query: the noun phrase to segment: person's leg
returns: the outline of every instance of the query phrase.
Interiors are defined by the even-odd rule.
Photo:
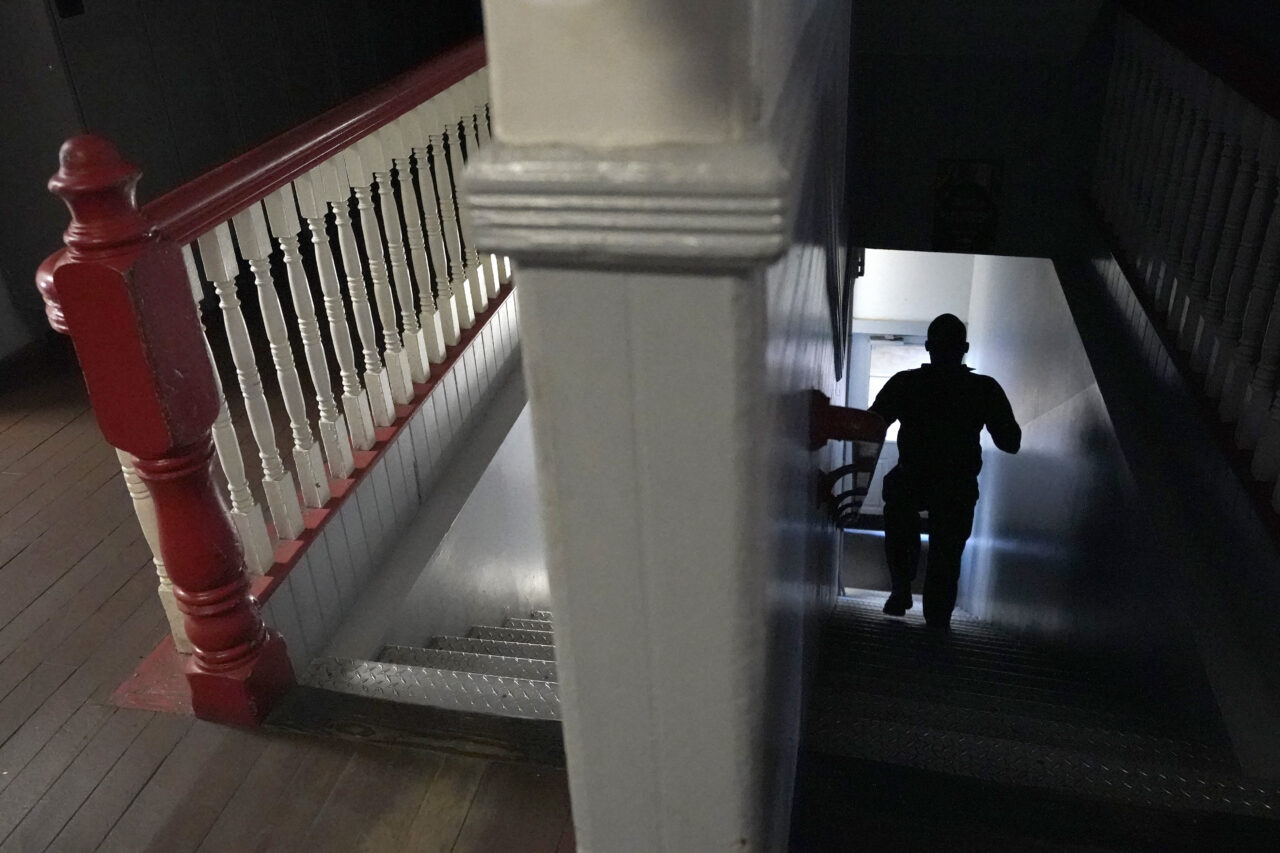
[[[920,550],[920,513],[908,502],[901,500],[886,500],[884,511],[885,535],[885,551],[891,579],[892,593],[883,610],[891,615],[901,615],[912,607],[911,586],[916,576]]]
[[[929,509],[930,525],[928,563],[924,589],[924,614],[927,623],[932,627],[945,629],[949,627],[951,615],[955,605],[963,552],[973,524],[974,504],[969,502],[949,502],[940,502]]]

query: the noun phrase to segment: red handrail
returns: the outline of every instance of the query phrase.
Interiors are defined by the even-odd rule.
[[[144,206],[143,214],[167,240],[181,245],[191,241],[368,134],[392,121],[481,68],[486,61],[483,39],[476,36],[419,66],[341,104],[190,181]]]
[[[1191,60],[1220,79],[1274,118],[1280,119],[1280,66],[1230,37],[1201,16],[1182,10],[1174,10],[1159,0],[1120,0],[1119,5],[1181,51]]]

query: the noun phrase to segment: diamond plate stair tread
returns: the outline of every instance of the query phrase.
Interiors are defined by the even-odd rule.
[[[1084,750],[1100,756],[1142,760],[1152,763],[1186,768],[1212,766],[1221,772],[1238,772],[1239,768],[1231,755],[1204,744],[1124,731],[1116,731],[1073,721],[1055,720],[973,708],[962,708],[946,703],[858,694],[840,696],[838,701],[828,701],[811,711],[809,729],[820,745],[855,720],[870,719],[888,722],[909,722],[927,727],[1028,742],[1056,748]]]
[[[554,645],[554,637],[553,632],[480,625],[474,627],[468,632],[468,636],[479,639],[549,645]]]
[[[1152,807],[1232,813],[1270,818],[1280,816],[1280,791],[1249,785],[1228,774],[1172,768],[1138,762],[1111,762],[1088,753],[987,736],[943,730],[902,722],[860,719],[843,726],[822,744],[822,752],[946,773],[952,775],[1068,792],[1088,797],[1111,799]]]
[[[548,610],[535,610],[530,613],[530,618],[537,620],[548,621],[548,622],[552,621],[552,612]]]
[[[449,650],[548,661],[555,661],[555,646],[549,645],[489,640],[471,637],[437,636],[432,639],[430,647]]]
[[[526,619],[507,617],[503,623],[503,627],[508,628],[527,629],[551,632],[553,628],[552,622],[548,620]]]
[[[921,649],[894,647],[886,649],[886,644],[869,639],[851,640],[843,635],[839,641],[842,649],[851,652],[843,657],[823,662],[824,666],[839,671],[854,669],[867,662],[883,665],[925,665],[946,666],[965,671],[989,673],[996,677],[1024,680],[1030,684],[1056,684],[1064,686],[1085,686],[1092,683],[1079,673],[1066,669],[1044,667],[1007,661],[999,657],[991,657],[959,651],[949,646],[940,646],[929,649]]]
[[[556,681],[556,664],[551,661],[450,650],[391,645],[384,648],[378,657],[380,661],[425,667],[549,681]]]
[[[551,682],[427,668],[393,663],[337,658],[322,658],[313,662],[303,680],[309,686],[345,693],[397,702],[477,713],[529,719],[560,720],[560,706],[556,683]]]

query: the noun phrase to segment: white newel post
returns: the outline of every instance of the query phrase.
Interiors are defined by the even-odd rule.
[[[258,370],[248,327],[241,308],[235,281],[239,267],[229,226],[224,222],[198,239],[201,259],[219,297],[229,345],[252,434],[258,446],[263,472],[262,486],[277,535],[284,539],[295,539],[304,529],[300,504],[293,475],[285,468],[277,447],[271,415]]]
[[[758,4],[752,16],[730,0],[680,5],[658,0],[579,4],[485,1],[493,141],[469,153],[461,192],[471,217],[460,225],[469,250],[511,257],[520,268],[521,344],[533,422],[553,608],[566,754],[578,850],[604,853],[785,849],[796,762],[808,636],[835,594],[832,529],[817,518],[812,494],[828,454],[807,451],[809,389],[838,393],[834,360],[811,330],[828,324],[822,239],[791,242],[800,209],[817,221],[818,182],[843,170],[843,122],[817,120],[820,99],[844,105],[849,35],[848,3]],[[455,235],[446,167],[435,135],[431,139],[448,244]]]

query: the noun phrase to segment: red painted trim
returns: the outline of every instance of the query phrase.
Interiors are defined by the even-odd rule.
[[[310,169],[483,67],[486,61],[483,39],[478,36],[385,83],[351,99],[175,189],[143,207],[144,215],[166,239],[181,245],[191,241]]]
[[[267,601],[304,554],[312,542],[335,515],[355,488],[371,472],[374,462],[384,456],[388,448],[426,401],[427,397],[513,292],[514,282],[491,300],[487,309],[478,315],[472,328],[462,330],[458,344],[446,349],[445,359],[439,364],[431,366],[431,375],[424,384],[415,384],[412,403],[396,407],[397,418],[391,426],[376,430],[377,440],[372,450],[354,452],[356,467],[351,478],[330,481],[331,497],[324,507],[304,511],[304,531],[297,540],[281,540],[276,548],[274,564],[263,578],[257,579],[252,592],[259,602]]]
[[[1174,9],[1159,0],[1121,0],[1119,5],[1179,49],[1191,60],[1228,84],[1272,117],[1280,118],[1280,67],[1257,52],[1224,34],[1205,18],[1185,10]]]

